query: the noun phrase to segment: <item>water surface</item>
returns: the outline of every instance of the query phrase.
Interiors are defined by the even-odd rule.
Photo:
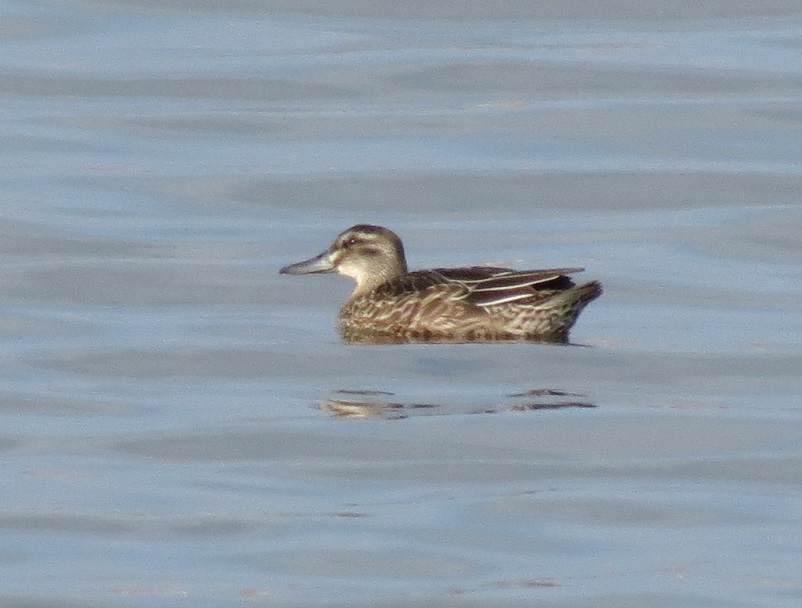
[[[802,188],[800,10],[796,2],[642,3],[624,15],[618,3],[464,3],[455,9],[430,3],[300,2],[104,2],[6,2],[0,32],[0,282],[2,500],[0,504],[0,604],[10,606],[162,606],[180,599],[198,606],[258,605],[427,606],[797,606],[802,598],[801,478]],[[387,225],[403,236],[411,267],[488,263],[528,267],[582,266],[605,283],[605,295],[582,313],[569,345],[507,344],[365,346],[342,344],[332,322],[351,285],[337,276],[285,277],[277,268],[317,253],[342,229],[359,221]]]

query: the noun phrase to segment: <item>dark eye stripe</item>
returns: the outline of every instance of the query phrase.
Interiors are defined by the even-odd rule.
[[[344,241],[342,247],[347,248],[362,244],[366,241],[358,237],[351,237]]]

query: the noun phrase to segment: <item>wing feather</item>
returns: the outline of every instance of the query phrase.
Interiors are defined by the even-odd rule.
[[[518,271],[507,268],[478,266],[461,268],[441,268],[411,272],[388,282],[376,289],[377,295],[399,298],[416,293],[427,291],[431,294],[437,293],[443,299],[460,300],[481,307],[485,307],[517,301],[534,300],[553,292],[570,288],[575,285],[568,275],[582,271],[582,268],[539,269]]]

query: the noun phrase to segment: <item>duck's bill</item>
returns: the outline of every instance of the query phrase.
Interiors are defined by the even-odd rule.
[[[307,260],[281,268],[279,272],[282,274],[289,274],[298,275],[316,273],[322,273],[333,272],[335,268],[330,259],[329,251],[325,251],[319,255]]]

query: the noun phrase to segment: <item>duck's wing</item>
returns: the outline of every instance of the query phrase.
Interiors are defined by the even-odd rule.
[[[453,276],[447,269],[445,273],[455,282],[463,284],[468,290],[463,297],[466,301],[478,306],[484,307],[513,302],[526,301],[534,302],[549,297],[556,291],[568,289],[576,285],[568,275],[583,271],[583,268],[565,268],[524,270],[520,271],[498,268],[487,269],[486,277],[482,266],[468,269],[457,269]]]
[[[460,268],[441,268],[411,272],[403,276],[393,279],[376,290],[383,296],[397,298],[416,293],[437,293],[442,297],[461,300],[474,305],[483,307],[529,299],[534,299],[561,290],[573,287],[574,283],[568,275],[582,271],[582,268],[537,269],[520,271],[498,267],[475,266]]]
[[[449,276],[451,271],[459,272],[472,269],[436,269],[410,272],[401,276],[393,278],[375,289],[373,293],[375,297],[397,299],[412,295],[430,294],[435,291],[457,297],[467,294],[470,289],[463,281],[457,279],[457,275]],[[467,280],[477,280],[484,276],[489,279],[490,274],[483,275],[479,273],[467,273],[458,276]]]

